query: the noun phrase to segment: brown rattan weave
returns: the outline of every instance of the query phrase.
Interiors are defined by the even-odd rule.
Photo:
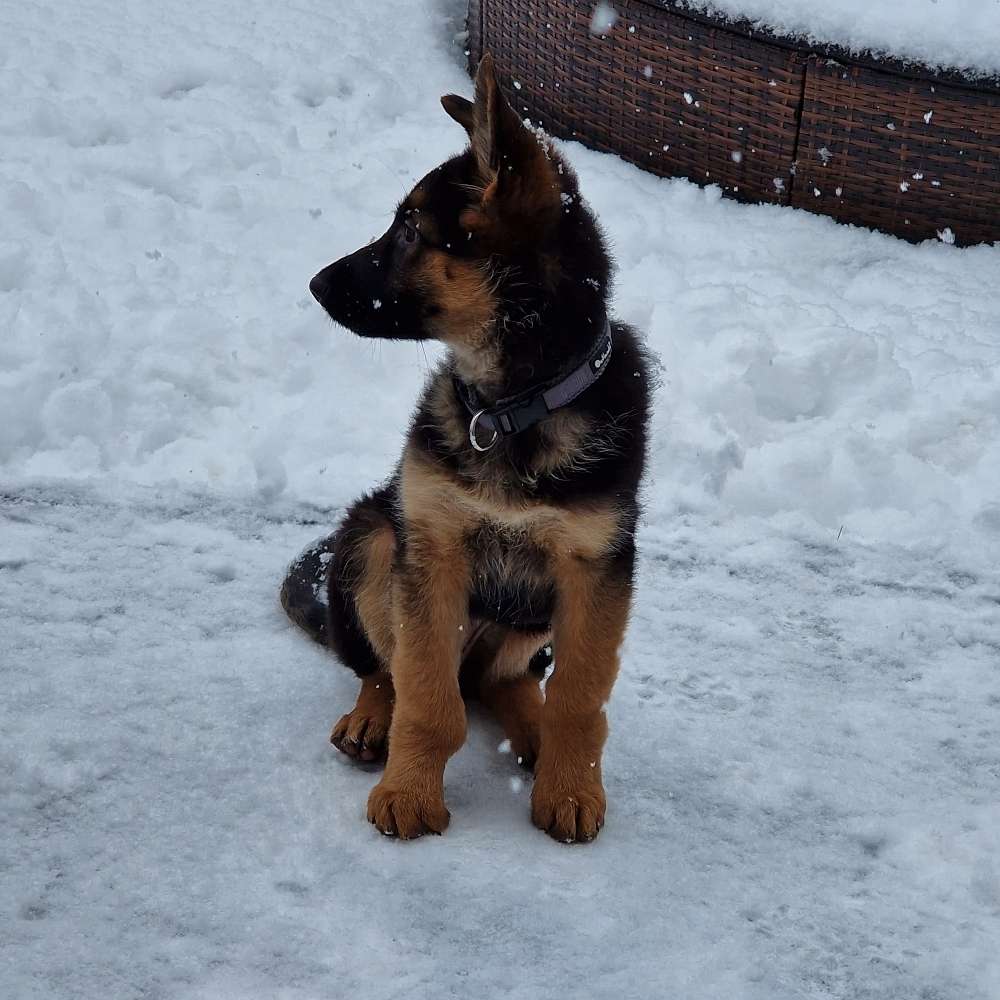
[[[670,0],[616,0],[617,21],[604,35],[590,33],[595,0],[469,0],[470,67],[488,50],[493,53],[505,92],[517,110],[558,136],[617,154],[657,174],[719,185],[726,194],[745,201],[789,204],[919,241],[949,229],[959,244],[1000,240],[1000,80],[973,81],[895,62],[808,47],[740,22],[728,22],[689,12]]]

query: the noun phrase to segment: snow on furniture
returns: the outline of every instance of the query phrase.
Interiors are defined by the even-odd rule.
[[[1000,78],[962,74],[800,41],[750,23],[695,12],[672,0],[618,0],[613,4],[581,0],[469,0],[469,59],[474,67],[485,50],[493,52],[507,95],[517,109],[554,135],[617,154],[657,174],[719,185],[725,194],[744,201],[789,205],[892,233],[912,241],[936,237],[963,245],[1000,240]]]

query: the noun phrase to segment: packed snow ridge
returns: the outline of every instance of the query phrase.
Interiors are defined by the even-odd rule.
[[[736,19],[748,20],[779,34],[799,37],[819,46],[834,45],[856,53],[869,52],[907,62],[921,63],[933,69],[959,70],[973,77],[1000,76],[1000,4],[993,0],[910,0],[906,3],[864,0],[828,0],[824,4],[810,0],[684,0],[684,4],[692,9]]]

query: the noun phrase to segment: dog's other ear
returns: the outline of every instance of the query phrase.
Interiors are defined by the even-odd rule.
[[[463,127],[471,139],[474,127],[474,107],[472,102],[458,95],[448,94],[441,97],[441,103],[446,113],[455,121]]]
[[[526,216],[559,206],[560,185],[548,149],[523,123],[501,92],[491,54],[486,52],[481,61],[475,79],[475,100],[472,106],[473,126],[470,135],[472,149],[484,188],[483,209],[495,210],[502,215],[518,214]]]

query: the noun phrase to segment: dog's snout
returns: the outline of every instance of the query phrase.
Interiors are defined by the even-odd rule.
[[[310,292],[317,302],[322,305],[327,291],[327,285],[324,276],[324,272],[320,272],[313,277],[309,284],[309,288]]]
[[[385,256],[381,246],[373,244],[331,263],[317,273],[309,283],[310,292],[332,320],[361,336],[394,339],[423,339],[418,319],[419,300],[396,287],[396,279],[391,270],[384,266]]]

